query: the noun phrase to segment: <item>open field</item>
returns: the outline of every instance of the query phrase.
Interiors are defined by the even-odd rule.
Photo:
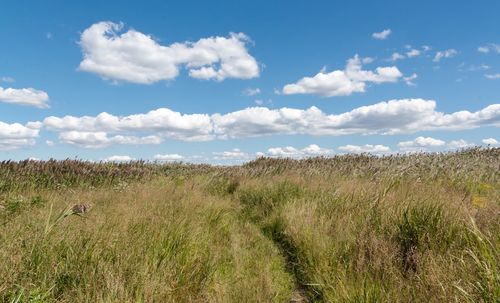
[[[33,161],[0,163],[0,302],[500,302],[500,149],[467,149],[449,154],[417,154],[381,157],[365,155],[297,160],[264,158],[236,167],[134,162],[124,164],[79,162],[70,160],[42,162]],[[91,204],[90,211],[80,215],[70,209],[77,204]]]

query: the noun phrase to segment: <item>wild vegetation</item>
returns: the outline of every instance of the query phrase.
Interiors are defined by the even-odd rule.
[[[452,153],[395,155],[391,156],[350,155],[300,160],[261,158],[241,166],[222,167],[202,165],[146,163],[92,163],[72,160],[40,162],[36,161],[0,162],[0,302],[500,302],[499,248],[500,242],[500,148],[475,148]]]

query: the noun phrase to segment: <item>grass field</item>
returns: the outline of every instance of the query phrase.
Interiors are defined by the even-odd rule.
[[[41,162],[33,161],[0,163],[0,302],[500,302],[500,149],[492,149],[471,149],[445,154],[416,154],[379,157],[365,155],[297,160],[262,158],[241,166],[227,167],[136,162],[123,164],[82,162],[70,160]],[[91,210],[83,214],[75,214],[71,207],[77,204],[91,204]]]

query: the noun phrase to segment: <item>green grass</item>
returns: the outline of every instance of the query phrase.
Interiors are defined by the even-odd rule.
[[[500,275],[498,254],[500,239],[499,149],[473,149],[447,154],[420,154],[379,158],[366,155],[299,160],[262,159],[237,167],[192,166],[183,164],[163,165],[139,162],[119,165],[86,163],[77,161],[1,163],[0,218],[0,302],[289,302],[293,298],[307,302],[500,302]],[[91,211],[80,216],[73,213],[70,207],[81,203],[92,203]]]

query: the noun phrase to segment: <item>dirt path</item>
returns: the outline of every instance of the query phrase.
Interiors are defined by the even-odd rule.
[[[295,286],[292,296],[289,302],[294,302],[298,303],[305,302],[313,302],[320,301],[321,295],[312,289],[308,289],[308,286],[300,274],[300,269],[298,264],[296,248],[292,242],[284,235],[283,231],[279,230],[276,226],[268,226],[261,229],[263,234],[271,240],[279,249],[286,262],[286,271],[293,277]],[[317,294],[314,299],[308,296],[312,293],[316,293]]]
[[[300,289],[301,288],[296,288],[293,293],[292,296],[292,297],[289,302],[292,303],[303,303],[310,302],[307,300],[307,296],[305,294],[304,290]]]

